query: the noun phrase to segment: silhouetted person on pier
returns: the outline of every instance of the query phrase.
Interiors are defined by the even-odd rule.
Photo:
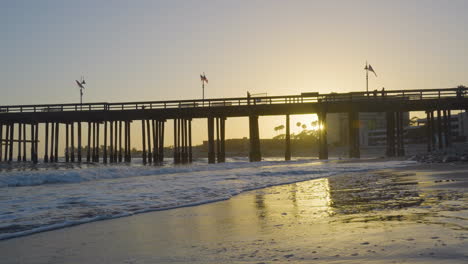
[[[250,104],[250,98],[251,96],[249,92],[247,92],[247,100],[249,106]]]

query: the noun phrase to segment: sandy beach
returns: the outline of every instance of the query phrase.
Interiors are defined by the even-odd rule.
[[[421,164],[403,168],[359,174],[354,173],[267,188],[246,192],[225,201],[196,206],[142,214],[110,220],[102,221],[1,241],[0,245],[1,263],[285,263],[468,263],[468,189],[467,164]]]

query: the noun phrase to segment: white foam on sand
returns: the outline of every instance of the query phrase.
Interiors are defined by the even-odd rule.
[[[319,178],[350,172],[356,172],[404,166],[415,163],[410,161],[397,161],[348,163],[322,162],[316,160],[280,161],[265,161],[257,163],[236,160],[228,163],[207,165],[167,166],[163,167],[149,166],[132,166],[120,165],[88,167],[84,168],[29,170],[2,172],[0,176],[0,240],[93,221],[126,216],[138,213],[200,204],[227,199],[244,191]]]

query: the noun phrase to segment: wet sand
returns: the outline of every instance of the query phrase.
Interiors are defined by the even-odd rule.
[[[286,263],[468,263],[468,164],[422,164],[406,168],[361,174],[349,174],[262,189],[244,193],[229,200],[210,204],[142,214],[123,218],[91,223],[68,228],[21,237],[0,242],[1,263]]]

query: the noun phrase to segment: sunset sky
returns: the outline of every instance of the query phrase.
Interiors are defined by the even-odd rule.
[[[0,51],[1,105],[13,104],[66,103],[79,102],[79,91],[73,81],[84,75],[88,84],[84,96],[84,102],[104,102],[185,99],[201,98],[200,72],[205,72],[209,80],[205,94],[209,98],[246,96],[246,92],[274,95],[298,94],[302,92],[317,91],[321,93],[365,90],[365,61],[371,63],[378,76],[370,76],[369,89],[420,89],[453,87],[462,84],[468,85],[468,36],[466,32],[468,1],[213,1],[62,1],[19,1],[2,1],[0,12]],[[247,119],[238,118],[227,121],[228,138],[248,136]],[[261,137],[274,137],[273,127],[284,123],[284,117],[261,117]],[[200,120],[195,123],[195,143],[206,140],[206,120]],[[293,120],[309,120],[299,117]]]

